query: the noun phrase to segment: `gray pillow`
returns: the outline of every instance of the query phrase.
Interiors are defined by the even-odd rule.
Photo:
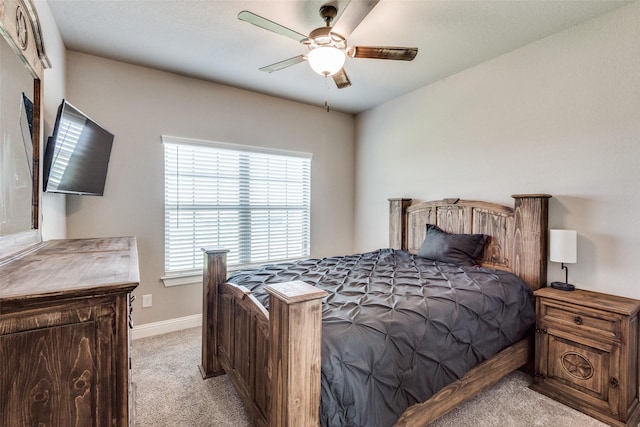
[[[478,259],[482,252],[483,248],[488,236],[483,234],[454,234],[448,233],[433,224],[427,224],[426,237],[418,253],[418,256],[438,261],[460,265],[472,266],[478,264]]]

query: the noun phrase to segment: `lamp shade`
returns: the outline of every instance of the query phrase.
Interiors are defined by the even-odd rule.
[[[576,230],[568,230],[550,229],[550,259],[552,262],[571,263],[577,263],[577,234]]]
[[[311,49],[307,56],[309,64],[314,71],[320,75],[327,76],[337,73],[344,65],[346,57],[344,52],[337,48],[329,46],[325,46]]]

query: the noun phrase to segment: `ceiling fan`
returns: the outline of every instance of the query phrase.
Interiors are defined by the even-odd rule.
[[[367,46],[347,46],[347,38],[380,0],[352,0],[348,4],[333,27],[331,23],[337,15],[337,8],[331,4],[326,4],[320,7],[319,13],[326,25],[311,31],[308,36],[295,31],[248,11],[243,11],[238,14],[239,19],[275,33],[291,38],[307,46],[309,50],[308,54],[303,54],[260,68],[260,71],[271,73],[308,60],[312,69],[320,75],[331,76],[339,89],[345,88],[352,85],[343,66],[347,55],[351,58],[364,58],[411,61],[416,57],[419,48],[407,47]]]

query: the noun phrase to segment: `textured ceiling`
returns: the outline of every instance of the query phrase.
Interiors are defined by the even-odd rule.
[[[351,87],[338,90],[332,81],[314,73],[305,62],[274,73],[262,73],[259,68],[306,52],[307,48],[293,40],[238,20],[237,13],[247,10],[304,34],[323,24],[318,12],[321,5],[328,3],[337,6],[339,15],[349,1],[285,0],[233,1],[215,0],[47,0],[68,49],[176,73],[319,106],[327,100],[334,110],[350,113],[358,113],[413,90],[630,3],[616,0],[525,0],[513,1],[472,0],[381,0],[349,37],[348,45],[419,47],[419,53],[413,62],[348,58],[345,67],[352,83]]]

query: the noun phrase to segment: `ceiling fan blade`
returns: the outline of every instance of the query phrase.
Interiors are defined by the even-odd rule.
[[[351,86],[351,83],[348,77],[344,68],[341,69],[341,70],[336,73],[332,75],[334,81],[338,89],[346,88],[347,87]]]
[[[418,52],[418,48],[400,47],[371,47],[353,46],[348,49],[347,53],[348,57],[357,58],[386,59],[393,60],[399,60],[410,61],[414,59]]]
[[[335,24],[332,31],[348,39],[348,37],[376,5],[380,0],[351,0],[347,5]]]
[[[294,57],[263,67],[258,70],[269,73],[280,70],[305,61],[307,58],[303,55],[299,55]]]
[[[253,13],[248,11],[241,11],[238,15],[238,19],[252,24],[275,33],[288,37],[299,42],[307,38],[307,36],[290,29]]]

